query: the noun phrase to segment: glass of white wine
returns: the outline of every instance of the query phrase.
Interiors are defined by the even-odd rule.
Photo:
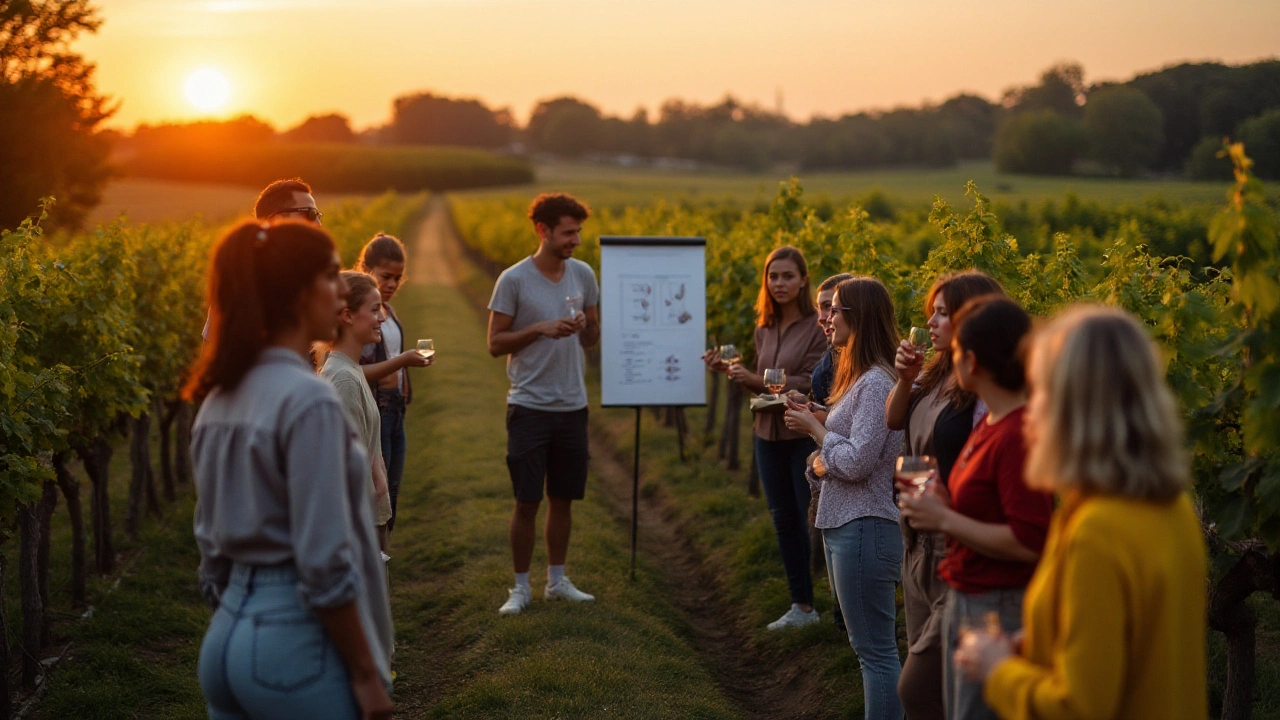
[[[924,455],[922,456],[902,456],[897,459],[895,467],[895,476],[897,480],[913,487],[915,497],[921,496],[936,479],[938,470],[936,459],[931,456]]]
[[[781,391],[785,388],[786,374],[784,369],[774,368],[770,368],[765,370],[763,377],[763,382],[772,394],[771,400],[776,400],[779,398]]]
[[[919,327],[911,327],[909,333],[908,340],[911,345],[915,347],[917,353],[924,354],[929,348],[931,344],[931,339],[928,329]]]
[[[728,365],[738,364],[741,360],[741,354],[734,345],[729,344],[719,346],[720,359]]]
[[[416,349],[418,353],[427,359],[433,358],[435,351],[432,339],[418,339]]]

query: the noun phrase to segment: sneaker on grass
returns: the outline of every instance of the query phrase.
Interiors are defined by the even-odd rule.
[[[551,584],[546,585],[544,596],[546,600],[551,600],[562,599],[577,602],[586,602],[595,600],[594,596],[579,590],[575,587],[568,577],[564,577],[558,582],[553,585]]]
[[[767,625],[768,630],[777,630],[802,627],[819,621],[819,614],[815,609],[807,612],[803,610],[796,604],[792,604],[791,608],[781,617],[777,620]]]
[[[509,598],[501,607],[498,612],[502,615],[514,615],[519,613],[528,607],[531,601],[531,590],[528,586],[518,585],[509,590]]]

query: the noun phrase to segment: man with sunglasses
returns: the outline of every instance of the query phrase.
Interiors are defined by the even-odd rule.
[[[298,178],[275,181],[263,189],[254,205],[254,217],[265,222],[287,219],[302,220],[317,225],[321,225],[322,213],[318,210],[310,186]]]
[[[310,186],[299,178],[276,180],[261,191],[255,203],[253,213],[255,218],[264,223],[276,220],[292,219],[301,220],[319,226],[323,215],[318,209]],[[202,339],[207,339],[210,321],[207,317],[206,323],[202,331]]]

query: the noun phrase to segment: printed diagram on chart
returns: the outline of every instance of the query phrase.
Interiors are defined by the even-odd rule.
[[[687,292],[686,282],[669,281],[662,284],[662,290],[663,312],[661,316],[663,325],[672,326],[683,325],[691,320],[692,316],[686,309],[685,299]]]
[[[622,317],[623,327],[629,330],[657,329],[663,327],[680,327],[691,321],[694,317],[688,312],[686,303],[689,277],[646,277],[622,276],[621,280],[623,287]]]

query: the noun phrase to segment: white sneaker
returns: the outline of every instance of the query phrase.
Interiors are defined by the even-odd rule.
[[[523,585],[517,585],[509,590],[509,598],[501,607],[498,612],[502,615],[513,615],[518,614],[529,606],[531,599],[531,589]]]
[[[777,620],[767,625],[768,630],[778,630],[802,627],[819,621],[819,614],[816,609],[806,612],[800,609],[798,605],[792,604],[791,608],[782,616]]]
[[[547,584],[545,588],[544,599],[549,600],[562,599],[577,602],[586,602],[595,600],[594,596],[583,592],[577,589],[567,577],[563,577],[557,584]]]

